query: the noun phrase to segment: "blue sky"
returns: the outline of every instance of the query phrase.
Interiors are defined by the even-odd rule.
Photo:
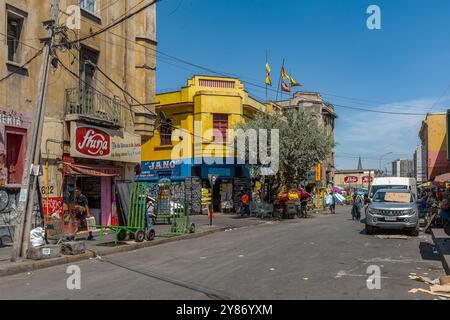
[[[158,4],[157,27],[158,51],[218,71],[234,74],[249,82],[264,84],[266,49],[268,53],[275,85],[283,58],[286,59],[286,70],[305,86],[301,90],[320,91],[326,100],[337,105],[396,112],[423,113],[430,111],[443,111],[450,107],[450,0],[371,0],[195,0],[164,0]],[[411,158],[415,147],[418,143],[418,133],[423,116],[411,116],[361,112],[336,106],[339,117],[336,127],[337,156],[335,165],[339,169],[350,169],[356,167],[359,155],[363,158],[363,166],[378,169],[380,156],[393,152],[384,158],[383,167],[388,166],[388,161],[398,158]],[[194,74],[206,74],[205,71],[166,58],[160,54],[158,58],[157,85],[158,92],[179,89]],[[381,7],[382,29],[373,31],[366,28],[367,8],[371,3]],[[265,90],[246,84],[246,89],[256,98],[265,99]],[[276,93],[270,93],[269,98],[275,99]]]

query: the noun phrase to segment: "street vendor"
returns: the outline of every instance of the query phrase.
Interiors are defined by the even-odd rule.
[[[82,229],[86,228],[87,230],[87,226],[86,219],[90,217],[90,209],[88,205],[88,200],[86,196],[82,194],[81,190],[78,186],[75,190],[75,205],[74,209],[76,212],[76,217],[79,222],[79,229],[81,225]],[[89,231],[89,235],[87,239],[89,241],[94,239],[93,235],[91,231]]]

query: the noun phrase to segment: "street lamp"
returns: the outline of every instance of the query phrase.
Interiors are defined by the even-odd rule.
[[[388,152],[388,153],[381,155],[379,159],[379,170],[381,173],[381,162],[383,158],[389,155],[393,154],[393,152]]]

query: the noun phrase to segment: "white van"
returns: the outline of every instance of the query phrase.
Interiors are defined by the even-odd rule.
[[[410,190],[415,200],[417,200],[417,186],[416,179],[412,178],[394,177],[382,177],[378,178],[375,178],[373,182],[369,191],[369,198],[372,199],[376,192],[381,189],[397,189]]]

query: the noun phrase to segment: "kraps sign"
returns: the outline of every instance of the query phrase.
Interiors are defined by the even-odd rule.
[[[76,130],[76,135],[75,140],[76,150],[82,154],[94,157],[101,157],[108,156],[111,151],[111,145],[110,136],[102,130],[96,128],[90,127],[77,127]]]
[[[348,176],[344,178],[344,182],[348,184],[355,183],[357,183],[359,179],[357,178],[359,177],[353,176]]]

